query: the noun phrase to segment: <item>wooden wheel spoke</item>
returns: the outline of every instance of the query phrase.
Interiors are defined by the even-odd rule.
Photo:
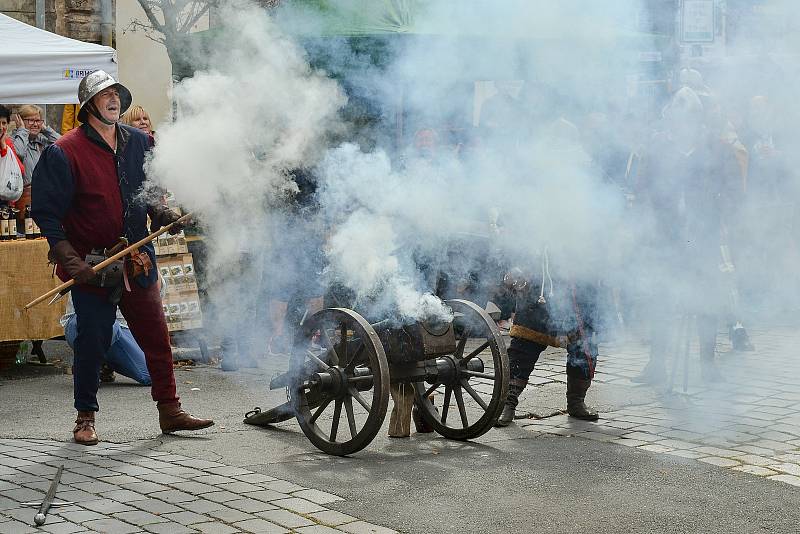
[[[343,321],[340,325],[340,349],[337,354],[340,358],[340,361],[344,366],[345,362],[349,361],[347,357],[348,350],[347,335],[348,328],[346,322]]]
[[[453,390],[451,386],[445,386],[445,394],[443,403],[442,410],[441,420],[442,424],[446,424],[446,421],[448,413],[451,395]]]
[[[331,363],[335,366],[338,366],[339,362],[339,358],[334,344],[331,339],[326,328],[321,328],[321,330],[324,335],[326,342],[327,347],[329,347],[329,350],[332,356],[335,361]]]
[[[354,414],[352,401],[352,397],[348,396],[344,396],[344,404],[349,427],[351,439],[354,439],[357,433],[356,423]]]
[[[495,380],[495,375],[474,371],[464,370],[460,373],[472,377],[482,378],[491,380]]]
[[[471,397],[485,410],[488,410],[488,406],[484,400],[480,396],[471,386],[466,380],[462,380],[461,384],[464,390],[466,390]]]
[[[332,401],[334,399],[330,398],[324,401],[315,412],[312,416],[309,421],[310,424],[314,424],[314,423]]]
[[[339,422],[341,414],[342,405],[343,403],[341,399],[336,399],[335,405],[330,435],[330,441],[335,442],[337,437]]]
[[[345,368],[347,372],[352,372],[356,366],[362,353],[365,349],[365,345],[363,341],[353,353],[350,360],[347,364]]]
[[[469,329],[465,329],[462,336],[459,340],[456,348],[454,352],[454,357],[458,359],[463,355],[464,349],[469,337]]]
[[[478,348],[474,350],[461,360],[461,362],[466,362],[478,355],[491,345],[491,340],[487,340],[478,347]]]
[[[328,370],[331,366],[322,360],[310,350],[307,350],[307,356],[309,356],[312,361],[323,370]]]
[[[462,425],[465,429],[469,426],[461,388],[459,385],[453,387],[455,395],[457,404],[461,419]]]
[[[348,392],[351,397],[355,398],[358,403],[368,412],[371,412],[371,407],[361,395],[353,386],[348,388]]]
[[[423,400],[427,399],[430,395],[432,393],[442,384],[437,382],[428,389],[422,396]]]

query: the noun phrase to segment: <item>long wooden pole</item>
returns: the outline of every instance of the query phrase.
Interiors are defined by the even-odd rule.
[[[192,213],[187,213],[174,222],[163,227],[157,231],[151,234],[92,267],[93,271],[98,272],[109,265],[126,255],[133,250],[142,246],[152,241],[164,233],[168,231],[176,224],[180,224],[186,222],[191,217]],[[42,295],[23,307],[27,310],[54,295],[61,292],[75,284],[75,280],[69,280]]]

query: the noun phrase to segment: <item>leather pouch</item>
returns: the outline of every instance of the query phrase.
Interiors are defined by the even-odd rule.
[[[135,278],[141,275],[147,276],[152,268],[153,267],[151,259],[147,253],[138,249],[134,249],[126,259],[126,266],[128,278]]]
[[[117,260],[112,263],[101,270],[95,280],[89,284],[97,287],[108,288],[120,287],[123,283],[123,260]],[[93,267],[105,260],[108,257],[102,254],[90,253],[85,258],[86,263]]]

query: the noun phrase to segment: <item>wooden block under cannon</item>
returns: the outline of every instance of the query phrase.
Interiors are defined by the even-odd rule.
[[[409,437],[415,393],[413,386],[409,383],[402,382],[390,384],[390,392],[394,405],[390,415],[390,419],[388,435],[391,437]]]

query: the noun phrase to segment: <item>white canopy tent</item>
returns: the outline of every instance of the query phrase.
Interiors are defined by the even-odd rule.
[[[0,13],[0,103],[16,103],[59,104],[78,103],[77,92],[79,82],[87,73],[99,69],[104,70],[116,78],[118,74],[116,51],[112,48],[67,38],[29,25]]]

